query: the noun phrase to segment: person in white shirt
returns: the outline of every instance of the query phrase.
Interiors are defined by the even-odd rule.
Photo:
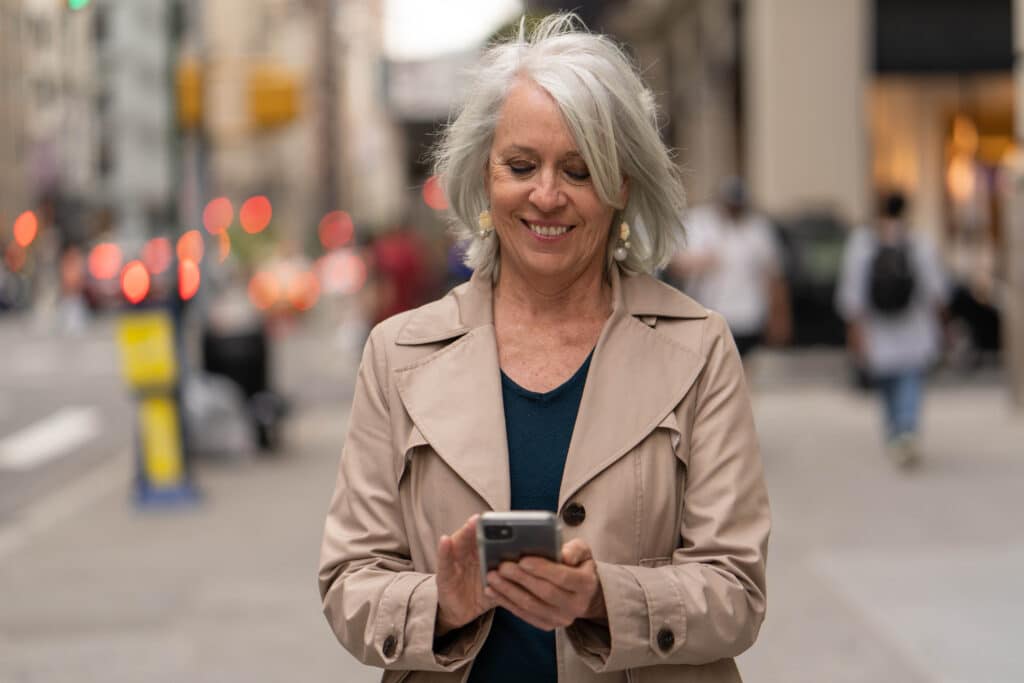
[[[744,356],[763,341],[779,345],[789,340],[791,325],[788,291],[782,270],[779,246],[771,224],[766,218],[750,208],[745,189],[740,179],[731,177],[722,181],[717,204],[694,207],[683,220],[687,228],[687,247],[676,254],[667,268],[668,278],[705,306],[721,314],[726,319],[740,352]]]
[[[883,199],[880,219],[874,227],[861,226],[851,233],[846,243],[835,299],[836,308],[847,324],[848,346],[855,362],[879,388],[882,395],[889,455],[900,465],[909,466],[919,461],[918,433],[925,372],[939,357],[941,338],[941,320],[949,293],[947,277],[934,244],[925,236],[910,230],[903,217],[906,201],[902,194],[894,193]],[[887,284],[886,278],[895,278],[892,274],[886,275],[881,253],[886,248],[899,264],[900,254],[905,254],[906,283]]]

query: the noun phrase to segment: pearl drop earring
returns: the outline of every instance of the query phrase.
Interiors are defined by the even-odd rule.
[[[626,221],[622,221],[620,226],[619,237],[620,243],[615,249],[613,253],[613,258],[620,263],[626,260],[628,256],[628,251],[632,245],[629,241],[630,234],[630,226]]]

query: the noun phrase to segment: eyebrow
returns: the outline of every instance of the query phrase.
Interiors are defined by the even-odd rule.
[[[535,149],[531,147],[520,145],[512,145],[500,151],[502,154],[517,153],[523,153],[535,156],[540,156],[540,153]],[[561,159],[577,158],[582,160],[582,155],[576,150],[571,150],[563,155]]]

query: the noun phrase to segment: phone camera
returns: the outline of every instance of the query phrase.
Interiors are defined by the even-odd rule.
[[[484,528],[484,535],[487,540],[507,540],[513,537],[514,533],[512,527],[505,525],[500,525],[498,526],[488,526]]]

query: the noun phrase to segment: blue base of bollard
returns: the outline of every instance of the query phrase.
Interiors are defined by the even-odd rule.
[[[201,499],[201,495],[192,485],[183,485],[177,487],[165,489],[157,489],[145,487],[137,487],[135,493],[135,504],[140,507],[153,508],[161,507],[161,508],[196,505]]]

